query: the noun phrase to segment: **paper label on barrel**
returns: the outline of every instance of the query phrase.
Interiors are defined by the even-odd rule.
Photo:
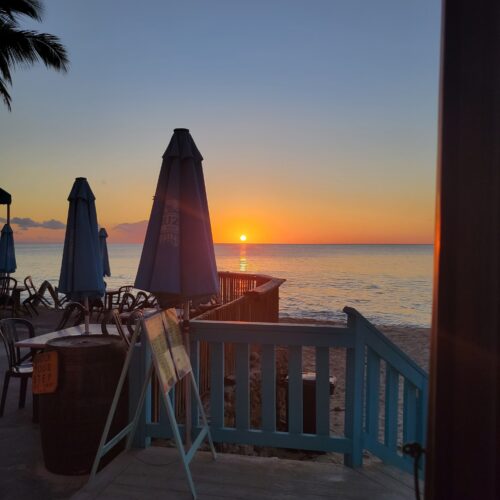
[[[34,394],[46,394],[53,393],[57,390],[58,380],[58,354],[55,350],[41,353],[35,355],[33,362],[32,389]]]

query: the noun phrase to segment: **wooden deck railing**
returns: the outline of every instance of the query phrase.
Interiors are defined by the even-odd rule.
[[[279,287],[286,280],[263,275],[254,275],[242,273],[219,272],[220,294],[221,305],[197,316],[196,320],[233,321],[266,322],[277,322],[279,318]]]
[[[263,275],[241,273],[219,272],[221,306],[212,309],[196,317],[194,321],[233,321],[256,322],[279,322],[279,288],[286,280]],[[208,343],[201,341],[199,348],[200,369],[199,388],[202,395],[210,390],[210,347]],[[234,347],[231,343],[225,346],[224,360],[226,377],[234,375],[235,365]],[[177,397],[176,403],[179,410],[183,407],[183,397]]]
[[[343,453],[346,464],[353,467],[362,465],[363,450],[367,449],[387,462],[411,472],[412,462],[402,455],[402,443],[412,440],[424,444],[428,378],[426,373],[354,309],[345,308],[349,320],[344,328],[320,325],[193,321],[191,333],[191,354],[195,377],[200,376],[200,343],[207,342],[210,346],[210,390],[208,398],[211,431],[215,442],[245,444]],[[314,350],[316,432],[304,432],[303,379],[303,354],[306,349]],[[143,447],[151,437],[171,437],[166,415],[161,411],[157,422],[151,421],[151,406],[147,404],[137,432],[135,444]],[[287,349],[287,424],[285,429],[277,429],[277,386],[280,368],[277,364],[277,355],[280,349]],[[341,432],[332,428],[330,377],[332,372],[346,381],[334,390],[345,393],[343,426]],[[226,407],[227,375],[225,371],[225,348],[228,343],[234,345],[236,368],[232,384],[234,388],[234,421],[228,421]],[[150,362],[147,348],[142,346],[136,360],[137,380],[142,380]],[[251,401],[256,378],[259,382],[260,417],[257,426],[251,415],[255,410]],[[340,365],[332,367],[332,353],[341,350],[344,354],[345,363],[340,374]],[[260,357],[260,368],[256,371],[251,369],[252,346],[258,346]],[[198,425],[198,412],[193,411],[192,420],[195,433]]]

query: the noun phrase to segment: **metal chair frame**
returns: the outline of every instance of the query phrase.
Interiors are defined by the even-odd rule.
[[[33,369],[32,362],[28,360],[33,356],[31,350],[22,356],[20,348],[15,347],[15,342],[21,340],[19,334],[19,327],[27,330],[29,338],[33,338],[35,335],[34,327],[28,320],[19,318],[7,318],[0,321],[0,335],[7,355],[8,367],[5,373],[0,406],[0,417],[3,416],[6,400],[10,379],[12,377],[21,379],[19,401],[19,408],[24,408],[25,404],[27,384],[28,379],[32,377]]]

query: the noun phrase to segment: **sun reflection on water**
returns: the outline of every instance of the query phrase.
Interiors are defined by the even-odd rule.
[[[246,248],[246,244],[240,244],[239,266],[239,271],[242,272],[246,272],[248,267],[247,260]]]

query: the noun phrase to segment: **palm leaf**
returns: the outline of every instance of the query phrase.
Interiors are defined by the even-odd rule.
[[[44,33],[38,33],[34,31],[20,30],[15,29],[15,24],[7,22],[0,22],[0,59],[4,60],[3,65],[0,61],[0,69],[4,75],[4,78],[9,79],[4,70],[9,67],[22,64],[27,65],[31,65],[40,60],[48,67],[61,71],[67,71],[69,63],[66,50],[59,40],[56,36]]]
[[[11,110],[11,99],[10,95],[7,90],[3,80],[1,78],[0,80],[0,95],[2,99],[10,112]]]
[[[0,96],[9,110],[11,110],[11,98],[7,90],[7,84],[12,85],[11,70],[17,65],[32,65],[39,61],[43,62],[46,66],[61,71],[67,71],[69,62],[65,47],[60,43],[59,38],[53,35],[29,30],[20,30],[18,23],[18,16],[25,15],[38,21],[42,19],[43,8],[41,0],[0,0]]]
[[[25,15],[38,21],[42,20],[43,6],[39,0],[0,0],[0,18],[9,19],[13,21],[17,15]]]

